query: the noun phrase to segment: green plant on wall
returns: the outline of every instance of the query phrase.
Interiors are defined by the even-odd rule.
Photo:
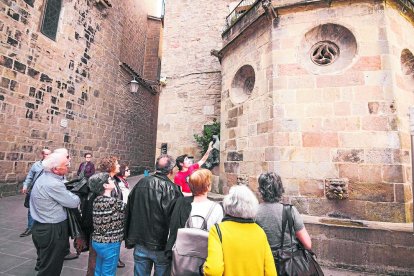
[[[215,118],[212,125],[204,125],[203,133],[201,135],[195,134],[194,133],[194,138],[200,148],[200,152],[202,156],[208,149],[208,145],[213,139],[213,135],[217,135],[220,141],[220,122],[218,122]],[[217,166],[220,162],[220,152],[218,149],[214,148],[213,149],[207,159],[207,161],[203,164],[203,168],[211,169],[215,166]]]
[[[208,125],[204,125],[204,127],[203,131],[201,135],[194,134],[194,138],[200,149],[201,156],[202,155],[204,155],[208,148],[209,143],[213,140],[213,135],[220,135],[220,123],[219,121],[218,123],[216,119],[214,119],[212,124]]]

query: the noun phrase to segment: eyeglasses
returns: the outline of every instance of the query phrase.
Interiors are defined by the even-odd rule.
[[[125,172],[130,171],[130,169],[126,169]]]

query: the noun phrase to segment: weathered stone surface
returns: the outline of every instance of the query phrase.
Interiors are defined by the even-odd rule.
[[[243,152],[228,152],[227,155],[227,161],[243,161]]]
[[[238,174],[240,171],[239,166],[240,168],[240,164],[237,162],[224,162],[224,169],[226,173]],[[237,183],[237,180],[236,181]]]
[[[377,202],[394,202],[394,184],[364,183],[351,183],[350,186],[350,192],[349,199],[362,200]]]
[[[403,170],[403,166],[399,165],[386,165],[382,167],[383,180],[384,182],[397,183],[404,183],[405,181],[404,177],[405,175]]]
[[[393,206],[382,220],[407,222],[411,216],[405,211],[409,207],[404,186],[410,183],[410,160],[408,152],[410,145],[407,114],[408,106],[413,104],[411,86],[402,74],[411,73],[405,64],[401,64],[401,47],[409,49],[414,47],[413,24],[399,15],[398,10],[379,1],[333,1],[332,6],[326,7],[311,3],[284,9],[278,27],[270,26],[270,21],[263,17],[255,21],[237,23],[222,38],[226,45],[220,53],[220,66],[200,53],[210,42],[188,39],[188,35],[196,32],[209,34],[203,23],[186,30],[184,37],[178,38],[183,15],[187,15],[191,22],[209,22],[210,26],[220,26],[216,19],[194,16],[185,3],[175,4],[170,11],[171,21],[165,30],[168,58],[165,62],[165,70],[169,83],[164,90],[162,110],[167,112],[169,120],[176,121],[182,116],[188,118],[187,127],[180,125],[169,130],[174,134],[159,133],[158,138],[172,140],[180,154],[184,143],[192,143],[191,137],[194,131],[208,120],[220,115],[222,140],[221,159],[229,161],[220,167],[220,174],[225,180],[230,172],[243,174],[252,179],[265,170],[275,171],[281,175],[287,188],[286,199],[298,202],[307,213],[312,214],[342,216],[361,219],[375,219],[369,213],[367,205],[405,203]],[[326,201],[317,183],[326,178],[349,178],[351,191],[350,199],[339,202]],[[247,64],[254,70],[254,86],[244,102],[231,97],[236,73]],[[328,44],[327,40],[339,47],[340,54],[333,57],[339,59],[330,64],[317,65],[312,47],[321,42]],[[203,102],[204,106],[221,105],[217,113],[206,119],[198,102]],[[234,152],[243,151],[243,161],[238,161],[237,169],[229,165],[235,159]],[[207,93],[192,97],[189,91],[206,89]],[[219,1],[216,5],[217,12],[221,13],[225,4]],[[296,1],[278,1],[278,5],[291,4]],[[185,102],[178,98],[181,93],[186,93]],[[207,10],[206,2],[195,4]],[[223,180],[223,191],[228,191],[228,184]],[[183,101],[192,108],[181,108]],[[207,68],[211,70],[211,77],[206,77]],[[243,30],[240,26],[250,24],[249,28]],[[192,111],[191,116],[186,116],[188,109]],[[192,72],[196,72],[198,78],[193,78]],[[188,52],[180,51],[187,46]],[[220,76],[214,75],[216,71],[220,71]],[[214,89],[222,91],[215,94]]]
[[[61,16],[56,41],[52,41],[44,36],[39,30],[42,24],[45,1],[4,1],[9,5],[13,5],[13,9],[0,9],[3,16],[0,25],[0,35],[4,42],[0,52],[0,126],[1,131],[0,143],[1,159],[5,170],[0,175],[0,182],[16,187],[28,172],[21,165],[37,160],[39,152],[43,147],[56,148],[65,147],[69,149],[73,166],[77,167],[82,160],[85,152],[92,152],[97,164],[98,159],[110,154],[116,154],[120,159],[120,163],[129,162],[131,169],[140,171],[144,168],[152,168],[154,161],[158,96],[152,94],[141,87],[137,95],[130,95],[127,84],[132,78],[131,73],[119,67],[119,62],[125,62],[145,79],[156,81],[159,69],[159,40],[161,32],[161,20],[148,18],[148,8],[144,0],[137,3],[131,0],[113,0],[108,17],[102,16],[102,11],[87,1],[70,1],[64,4],[64,16]],[[13,149],[4,142],[9,142],[19,146]],[[7,194],[14,192],[7,185]]]
[[[354,163],[364,163],[364,150],[338,150],[336,155],[333,158],[333,162],[337,162]]]
[[[306,228],[312,237],[312,248],[318,257],[318,262],[328,265],[333,265],[339,267],[357,268],[364,271],[379,274],[410,275],[413,265],[408,256],[413,254],[414,245],[410,237],[411,233],[403,230],[386,230],[382,229],[383,225],[364,227],[348,227],[344,226],[323,224],[305,219]]]
[[[299,182],[299,192],[301,196],[312,197],[323,197],[324,195],[324,184],[323,180],[303,180]]]

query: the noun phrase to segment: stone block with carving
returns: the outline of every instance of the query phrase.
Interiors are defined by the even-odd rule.
[[[329,178],[325,179],[325,194],[328,199],[333,200],[340,200],[347,199],[349,196],[349,191],[348,186],[349,180],[346,178]]]

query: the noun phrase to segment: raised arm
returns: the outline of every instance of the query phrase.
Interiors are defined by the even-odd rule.
[[[213,148],[212,146],[213,144],[212,140],[209,144],[209,146],[207,150],[201,159],[202,160],[200,160],[197,162],[200,167],[205,163],[209,156],[209,155]]]

